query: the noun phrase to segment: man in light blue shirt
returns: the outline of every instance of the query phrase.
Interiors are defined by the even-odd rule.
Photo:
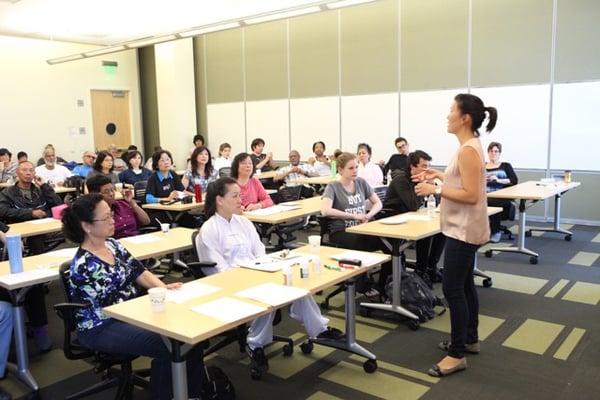
[[[75,167],[72,171],[73,175],[77,175],[86,178],[89,173],[93,170],[93,165],[95,161],[96,157],[95,153],[91,151],[85,151],[82,157],[83,164]]]

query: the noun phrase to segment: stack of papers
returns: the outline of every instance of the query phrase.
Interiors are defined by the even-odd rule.
[[[235,322],[258,314],[266,310],[268,308],[248,303],[228,297],[224,297],[213,301],[192,307],[191,310],[195,312],[218,320],[226,323]]]
[[[220,288],[215,286],[202,283],[196,281],[192,281],[185,284],[179,289],[172,289],[168,290],[166,298],[167,301],[179,304],[183,303],[191,299],[204,296],[221,290]]]
[[[282,270],[284,267],[292,265],[298,263],[304,259],[308,262],[308,258],[303,256],[290,258],[288,259],[282,260],[271,257],[271,255],[267,255],[262,257],[251,260],[243,261],[239,263],[239,266],[245,268],[263,271],[268,272],[274,272]]]
[[[266,216],[276,214],[293,210],[301,208],[300,206],[291,206],[273,205],[275,206],[268,207],[246,212],[246,214],[257,216]]]
[[[247,298],[276,307],[280,306],[298,299],[304,297],[310,293],[306,290],[301,288],[270,283],[266,283],[236,293],[236,296]]]

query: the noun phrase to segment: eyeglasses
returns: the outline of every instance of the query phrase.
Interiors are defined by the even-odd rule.
[[[109,187],[111,188],[107,188],[100,191],[101,194],[110,194],[115,192],[115,188],[113,187]]]
[[[92,219],[93,222],[108,222],[108,221],[113,219],[114,217],[114,212],[111,212],[109,215],[104,218],[100,219]]]

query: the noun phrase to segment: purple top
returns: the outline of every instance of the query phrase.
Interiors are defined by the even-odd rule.
[[[138,235],[139,234],[138,225],[135,213],[131,205],[125,200],[116,200],[113,204],[112,209],[114,216],[114,221],[115,225],[113,238],[117,239]]]

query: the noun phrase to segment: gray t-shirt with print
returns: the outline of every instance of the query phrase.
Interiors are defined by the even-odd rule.
[[[362,178],[356,178],[355,185],[355,193],[350,193],[345,190],[341,182],[338,181],[328,184],[323,194],[324,199],[325,197],[333,200],[332,208],[352,214],[357,214],[366,213],[366,205],[367,201],[371,196],[373,191],[370,185]],[[331,232],[343,231],[345,228],[357,225],[360,221],[354,220],[332,219],[330,226]]]

